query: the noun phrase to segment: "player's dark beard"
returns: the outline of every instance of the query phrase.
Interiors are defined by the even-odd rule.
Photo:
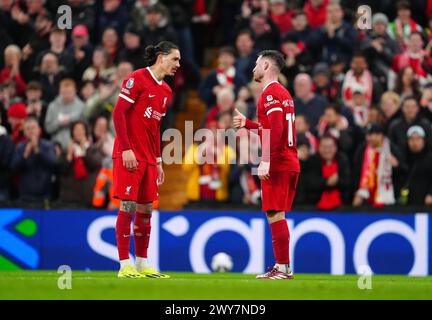
[[[255,82],[260,83],[261,83],[262,79],[262,76],[260,77],[254,74],[253,78]]]

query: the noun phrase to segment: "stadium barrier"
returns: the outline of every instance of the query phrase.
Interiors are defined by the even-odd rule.
[[[416,276],[432,275],[431,233],[432,217],[426,213],[399,214],[395,213],[339,213],[293,213],[287,215],[291,236],[291,254],[293,269],[298,273],[328,273],[336,275],[361,273],[367,265],[375,274],[402,274]],[[61,265],[68,265],[74,270],[118,270],[115,230],[116,212],[89,210],[44,210],[0,209],[0,270],[23,269],[56,269]],[[232,257],[234,263],[233,272],[262,273],[273,261],[270,230],[263,214],[258,212],[198,211],[187,210],[172,212],[153,212],[151,243],[149,250],[149,260],[155,267],[165,271],[191,271],[201,273],[210,272],[210,260],[217,252],[225,252]],[[131,251],[133,254],[133,241],[131,241]]]

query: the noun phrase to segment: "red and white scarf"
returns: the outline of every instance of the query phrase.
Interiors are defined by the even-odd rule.
[[[219,85],[223,86],[227,86],[228,85],[233,84],[236,72],[235,68],[234,67],[230,67],[230,68],[226,70],[218,69],[216,70],[217,76],[216,75]]]
[[[358,193],[361,197],[368,200],[368,202],[374,206],[390,205],[395,203],[394,191],[392,179],[392,168],[390,160],[391,155],[390,148],[390,141],[385,137],[383,146],[378,150],[374,150],[368,143],[365,150],[360,178],[360,183]]]
[[[358,86],[363,87],[365,90],[366,99],[370,105],[372,100],[373,86],[373,80],[372,75],[369,70],[365,70],[360,76],[356,76],[352,70],[349,70],[346,75],[344,81],[342,89],[342,93],[344,102],[346,106],[353,106],[353,89]]]

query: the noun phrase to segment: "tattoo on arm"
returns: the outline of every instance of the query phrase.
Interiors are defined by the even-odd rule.
[[[121,206],[120,206],[121,211],[127,212],[130,213],[135,213],[136,211],[136,202],[132,201],[121,201]]]

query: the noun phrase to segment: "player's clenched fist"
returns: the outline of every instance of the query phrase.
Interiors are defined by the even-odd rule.
[[[259,179],[263,180],[267,180],[269,177],[269,170],[270,164],[269,162],[261,161],[258,168],[258,175]]]
[[[237,108],[235,108],[236,115],[233,118],[233,124],[234,128],[240,128],[244,127],[246,122],[246,118],[243,114],[239,112]]]
[[[134,170],[136,169],[138,164],[134,153],[132,150],[126,150],[122,152],[122,158],[124,167],[129,170]]]

